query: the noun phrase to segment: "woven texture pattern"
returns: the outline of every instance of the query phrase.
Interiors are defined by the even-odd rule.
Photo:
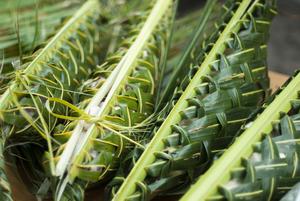
[[[138,57],[129,75],[124,78],[122,86],[113,96],[108,108],[96,121],[92,122],[96,125],[92,135],[88,140],[84,147],[76,157],[70,171],[73,177],[81,181],[94,182],[105,179],[119,167],[119,159],[132,148],[134,144],[142,139],[153,118],[155,96],[157,92],[158,74],[161,70],[162,60],[164,58],[167,40],[173,7],[170,7],[162,19],[160,24],[157,26]],[[90,99],[110,76],[121,61],[122,57],[127,53],[129,48],[133,43],[139,33],[139,29],[144,25],[150,10],[147,10],[132,16],[128,22],[128,29],[122,37],[122,41],[119,48],[114,54],[110,55],[102,65],[98,66],[95,72],[90,79],[86,81],[81,89],[84,95],[81,98],[82,102],[79,104],[79,108],[85,108],[90,103]],[[58,126],[57,133],[53,136],[60,142],[60,146],[56,149],[55,157],[59,159],[77,124],[81,117],[76,120],[69,122],[66,127]],[[97,114],[97,108],[90,108],[95,110]],[[85,119],[88,123],[90,119]]]
[[[99,16],[97,13],[90,13],[90,15],[86,16],[74,32],[74,29],[67,37],[62,39],[63,44],[57,44],[57,48],[52,51],[47,59],[39,62],[30,72],[26,71],[16,72],[15,84],[19,87],[14,90],[12,89],[8,92],[13,96],[18,96],[17,100],[12,100],[7,104],[7,110],[2,111],[3,120],[6,125],[14,125],[14,131],[9,131],[6,133],[13,132],[19,132],[26,133],[36,132],[37,128],[27,127],[24,129],[28,119],[36,120],[38,116],[37,108],[39,108],[44,115],[46,121],[54,122],[55,118],[49,118],[47,112],[42,109],[46,97],[58,97],[75,103],[78,102],[77,94],[72,92],[82,84],[96,64],[99,53],[94,50],[99,48],[92,44],[99,40],[99,31],[94,27],[96,27],[95,23]],[[32,113],[27,113],[30,117],[25,117],[20,111],[25,109],[23,108],[32,108]],[[33,59],[38,56],[42,49],[34,52]],[[52,130],[54,125],[53,123],[49,125],[49,130]],[[62,113],[61,108],[57,107],[57,112]],[[41,124],[38,120],[35,124]],[[30,62],[23,65],[30,65]],[[35,101],[31,100],[34,96]]]
[[[300,177],[299,159],[300,147],[299,142],[300,138],[299,109],[299,99],[291,101],[292,109],[287,113],[281,113],[280,119],[274,122],[270,133],[266,133],[260,141],[252,146],[253,152],[249,158],[243,158],[240,167],[237,167],[231,171],[231,179],[219,186],[219,193],[211,196],[206,200],[229,200],[233,201],[240,200],[280,200],[287,191],[291,190],[294,185],[299,181]],[[241,132],[247,128],[247,124],[249,125],[253,121],[249,121]],[[267,103],[259,112],[260,112],[269,105]],[[276,96],[276,93],[272,98],[273,100]],[[280,91],[285,89],[283,87]]]
[[[0,68],[0,93],[4,92],[5,89],[8,82],[15,77],[14,71],[24,67],[22,64],[31,57],[32,51],[47,40],[47,39],[56,29],[60,25],[62,20],[71,16],[80,6],[80,1],[69,3],[66,1],[41,1],[29,0],[25,2],[11,1],[7,2],[3,0],[0,4],[1,29],[0,34],[0,52],[5,55],[2,62],[4,66]],[[36,8],[39,7],[39,12],[30,8]],[[14,16],[14,13],[18,11],[18,16]]]
[[[17,171],[23,168],[26,169],[26,175],[22,175],[25,183],[29,183],[35,190],[46,175],[41,171],[41,157],[43,153],[40,148],[44,146],[51,150],[50,138],[50,134],[60,120],[50,114],[45,106],[48,98],[59,98],[73,103],[77,103],[79,99],[79,94],[74,92],[88,77],[99,61],[101,55],[100,51],[103,44],[98,46],[101,35],[99,29],[100,18],[97,1],[90,1],[83,6],[74,17],[64,23],[56,34],[49,39],[47,45],[42,45],[40,49],[36,50],[28,62],[24,64],[24,68],[15,72],[16,76],[9,84],[9,88],[1,97],[0,111],[2,133],[2,137],[5,138],[5,149],[9,161],[15,164]],[[61,105],[50,102],[49,106],[53,112],[61,114],[68,114],[68,109]],[[53,160],[52,162],[52,172],[53,170]]]
[[[233,32],[231,36],[226,42],[226,47],[224,51],[219,53],[217,59],[210,64],[211,73],[209,75],[199,78],[199,85],[194,89],[195,93],[193,97],[187,100],[189,106],[180,112],[180,122],[171,126],[172,133],[163,140],[164,147],[162,151],[153,153],[156,159],[151,165],[144,167],[147,175],[144,181],[136,184],[136,192],[127,198],[129,200],[147,200],[162,192],[179,193],[195,178],[200,174],[204,172],[210,164],[215,154],[221,153],[228,145],[232,140],[236,133],[247,118],[263,101],[269,93],[266,60],[266,45],[268,38],[268,32],[271,20],[275,13],[273,5],[270,1],[260,1],[247,16],[244,20],[239,23],[240,27],[237,32]],[[232,15],[240,3],[239,1],[229,2],[223,6],[224,12],[223,18],[216,26],[217,30],[198,48],[203,47],[204,51],[195,57],[195,64],[202,63],[206,56],[213,46],[227,22],[231,19]],[[121,173],[111,182],[112,190],[112,197],[117,191],[119,186],[124,180],[123,176],[133,166],[142,152],[142,150],[135,150],[127,159],[124,163],[124,168],[118,172]],[[189,74],[178,89],[170,105],[174,106],[178,99],[198,70],[199,65],[192,65]],[[153,136],[160,126],[156,126],[152,134]]]
[[[145,131],[145,127],[150,123],[152,114],[154,110],[154,99],[156,91],[157,73],[160,67],[160,58],[163,52],[161,52],[166,44],[166,32],[168,23],[167,18],[156,30],[145,47],[142,54],[139,58],[135,67],[128,78],[125,85],[115,97],[115,104],[110,106],[110,110],[106,115],[102,117],[97,126],[97,134],[88,144],[94,145],[86,148],[85,153],[84,160],[80,163],[76,165],[79,172],[78,178],[89,181],[98,181],[118,167],[118,160],[122,154],[126,153],[127,149],[132,147],[131,142],[121,136],[126,136],[135,141],[139,141],[143,136]],[[90,80],[86,81],[82,88],[83,94],[88,94],[93,95],[102,85],[120,61],[138,34],[136,24],[140,27],[145,22],[148,11],[134,17],[134,20],[122,42],[118,51],[109,57],[102,65],[98,67]],[[62,131],[53,135],[61,142],[61,146],[56,154],[58,158],[71,131],[78,122],[74,121],[68,124]],[[90,101],[89,96],[81,97],[80,108],[84,108]]]

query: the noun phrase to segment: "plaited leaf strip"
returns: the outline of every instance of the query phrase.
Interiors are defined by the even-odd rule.
[[[224,21],[218,26],[223,32],[216,31],[209,41],[216,41],[207,45],[208,51],[199,55],[198,62],[202,63],[201,67],[197,66],[191,69],[190,73],[182,83],[175,97],[180,97],[178,101],[171,101],[174,107],[162,125],[154,130],[155,136],[139,159],[130,159],[123,164],[133,168],[118,191],[118,186],[123,179],[116,177],[119,182],[113,181],[113,200],[135,200],[150,199],[154,196],[169,189],[177,192],[191,182],[193,178],[203,172],[210,163],[214,155],[223,149],[229,144],[241,125],[245,122],[247,118],[263,100],[268,93],[268,86],[266,66],[266,42],[268,35],[269,22],[274,14],[273,4],[269,1],[263,1],[256,3],[242,1],[235,4],[228,2],[225,7]],[[137,182],[143,182],[151,192],[144,195],[145,191],[134,185]],[[223,142],[216,151],[216,145],[219,141]],[[130,156],[139,156],[140,150],[135,153]],[[240,13],[249,13],[244,16]],[[214,53],[216,58],[212,60]],[[120,173],[125,174],[123,169]],[[231,10],[227,8],[231,6]]]
[[[278,200],[299,181],[299,162],[298,158],[299,150],[299,121],[299,95],[298,90],[300,82],[299,81],[300,76],[298,71],[278,92],[274,94],[266,104],[251,117],[240,131],[240,136],[211,167],[184,196],[181,200],[192,200],[200,198],[204,200]],[[202,187],[209,184],[210,188],[203,189]]]
[[[2,128],[2,137],[5,138],[5,151],[7,152],[8,160],[16,165],[17,170],[20,174],[20,169],[25,168],[28,174],[31,178],[26,178],[24,182],[34,185],[42,180],[44,176],[39,167],[40,166],[35,164],[40,162],[41,147],[44,146],[52,149],[50,134],[59,120],[49,114],[45,107],[45,103],[49,97],[54,97],[69,101],[74,103],[78,102],[79,94],[77,89],[89,75],[99,61],[101,57],[100,47],[105,46],[105,42],[101,45],[97,45],[101,37],[98,25],[100,17],[99,6],[97,1],[92,0],[85,3],[79,11],[69,20],[62,27],[48,42],[46,46],[36,51],[32,57],[32,61],[25,63],[23,69],[16,71],[16,78],[10,82],[6,91],[0,98],[0,113]],[[57,104],[50,104],[50,107],[56,112],[62,114],[68,114],[67,108]],[[53,172],[54,162],[52,159],[50,169]],[[33,155],[26,155],[33,151]]]
[[[133,16],[133,21],[129,29],[129,33],[127,37],[121,44],[120,48],[100,66],[97,69],[92,78],[85,83],[82,92],[94,95],[91,99],[85,99],[88,97],[82,97],[82,101],[78,108],[83,108],[88,117],[84,115],[76,121],[70,122],[66,128],[55,134],[58,138],[62,138],[61,145],[57,150],[55,158],[58,160],[57,169],[58,177],[62,171],[67,171],[67,176],[58,184],[56,196],[59,199],[63,192],[67,182],[72,183],[76,177],[81,180],[93,182],[105,179],[118,167],[118,159],[132,147],[132,144],[137,144],[147,130],[147,128],[152,122],[154,107],[154,102],[157,89],[158,75],[162,66],[165,53],[167,40],[169,33],[174,8],[172,1],[161,3],[164,1],[157,1],[153,10],[149,10],[139,14],[141,16]],[[144,27],[149,26],[149,23],[154,23],[144,16],[153,16],[153,11],[160,9],[159,4],[164,4],[164,13],[150,30],[150,34],[142,49],[138,52],[135,60],[129,67],[129,72],[125,74],[110,100],[106,100],[114,86],[106,92],[109,94],[102,97],[99,94],[106,89],[107,83],[111,82],[111,77],[116,75],[116,82],[123,69],[119,67],[129,57],[128,53],[133,51],[132,47],[137,45],[136,41],[141,36],[140,28],[144,31]],[[79,144],[73,144],[74,140],[77,135]],[[70,147],[74,148],[75,154],[69,153]],[[104,99],[100,102],[96,98],[100,97]],[[82,128],[78,133],[81,122]],[[70,160],[68,164],[65,159]],[[98,101],[99,105],[94,103]]]

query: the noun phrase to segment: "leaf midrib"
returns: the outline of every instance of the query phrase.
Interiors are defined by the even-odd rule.
[[[109,83],[106,88],[101,87],[93,98],[90,103],[85,110],[88,113],[90,109],[95,106],[99,106],[101,99],[107,95],[102,93],[107,89],[109,89],[108,94],[99,112],[95,118],[100,118],[109,111],[111,105],[113,105],[116,100],[114,99],[115,95],[113,94],[118,94],[126,82],[128,76],[132,69],[134,68],[141,51],[154,29],[161,20],[165,12],[168,8],[172,0],[158,0],[151,13],[144,25],[136,40],[130,48],[126,54],[119,63],[115,70],[118,70],[120,67],[120,72],[113,76],[116,76],[115,80],[116,82],[109,88]],[[83,153],[81,151],[85,149],[88,145],[88,140],[96,135],[95,130],[95,124],[92,124],[84,134],[82,130],[84,122],[82,124],[78,124],[73,133],[74,139],[68,144],[72,149],[72,151],[68,150],[64,157],[62,157],[61,161],[57,166],[57,174],[60,175],[64,172],[68,165],[68,163],[71,164],[68,168],[69,175],[65,178],[68,180],[73,180],[76,175],[76,171],[74,167],[82,158]],[[110,80],[112,73],[107,81],[111,82],[114,80]],[[73,140],[79,143],[77,145],[73,144]]]
[[[223,51],[225,47],[224,43],[230,35],[232,31],[238,28],[239,21],[244,14],[251,2],[251,0],[243,0],[240,5],[238,9],[214,45],[212,49],[204,61],[199,68],[198,72],[195,75],[170,113],[165,121],[161,126],[151,141],[147,148],[133,168],[120,188],[113,200],[125,200],[127,196],[134,192],[135,188],[135,182],[139,180],[143,180],[146,175],[145,167],[150,164],[155,160],[154,152],[158,150],[162,150],[164,146],[162,140],[163,138],[171,133],[171,129],[170,125],[172,125],[180,121],[181,117],[177,114],[188,106],[187,99],[195,94],[194,88],[199,84],[199,79],[204,75],[208,74],[210,71],[209,67],[211,63],[216,57],[217,53]]]
[[[37,63],[41,60],[51,58],[51,55],[55,49],[59,48],[58,46],[62,45],[61,40],[62,39],[68,37],[71,33],[72,35],[72,29],[75,25],[80,23],[83,19],[82,16],[84,16],[98,8],[96,0],[88,0],[83,6],[59,31],[43,49],[38,55],[23,71],[26,74],[38,74],[42,69],[39,63]],[[17,81],[13,81],[9,87],[5,92],[4,94],[0,96],[0,119],[1,117],[1,110],[3,110],[7,107],[7,103],[11,100],[11,92],[16,90],[18,87]]]
[[[298,91],[300,84],[300,72],[265,110],[262,114],[259,115],[250,128],[243,132],[233,145],[225,152],[221,158],[217,160],[214,164],[206,173],[193,187],[182,199],[183,201],[194,200],[200,197],[202,198],[206,198],[213,193],[217,191],[216,188],[219,185],[224,181],[230,177],[230,172],[233,167],[237,166],[240,162],[240,158],[249,156],[252,152],[252,145],[259,141],[263,134],[269,134],[272,129],[272,122],[280,117],[280,112],[288,112],[291,107],[290,101],[298,97]],[[210,186],[210,188],[202,188],[205,183],[205,186]]]

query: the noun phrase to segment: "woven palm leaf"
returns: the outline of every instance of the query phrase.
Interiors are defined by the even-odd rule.
[[[59,142],[60,146],[50,149],[46,154],[46,166],[51,167],[51,160],[55,160],[56,166],[56,172],[48,171],[54,176],[60,176],[61,180],[59,181],[56,193],[56,199],[60,200],[66,188],[70,188],[66,183],[71,183],[76,179],[93,182],[102,180],[112,173],[118,166],[118,160],[133,145],[138,144],[139,139],[143,137],[147,126],[151,123],[159,74],[166,58],[167,42],[169,35],[171,23],[173,19],[174,4],[172,0],[166,1],[158,0],[145,12],[139,13],[139,16],[133,16],[134,20],[131,25],[128,36],[121,43],[121,47],[96,69],[91,79],[86,81],[82,88],[81,102],[78,107],[73,106],[58,99],[49,99],[49,103],[60,103],[73,109],[79,116],[58,115],[54,110],[47,106],[53,115],[64,119],[73,120],[68,123],[66,127],[60,126],[62,129],[57,128],[58,132],[53,135],[54,137],[53,143]],[[75,180],[75,185],[79,184]]]
[[[277,91],[267,103],[254,115],[243,127],[240,132],[241,134],[229,148],[197,182],[184,196],[181,200],[280,200],[287,191],[291,190],[294,185],[299,182],[300,175],[299,162],[299,141],[300,137],[299,126],[299,97],[300,75],[298,71],[281,89]]]
[[[15,72],[16,76],[9,84],[7,90],[0,98],[0,113],[2,128],[2,138],[5,139],[5,151],[10,162],[14,163],[20,174],[25,168],[27,173],[23,176],[25,182],[36,184],[40,182],[43,177],[40,170],[40,166],[35,159],[40,157],[41,149],[45,146],[51,149],[50,134],[58,120],[50,115],[44,106],[48,97],[56,97],[77,103],[79,94],[75,91],[88,77],[91,72],[95,67],[101,57],[100,47],[105,46],[105,42],[98,44],[101,39],[101,33],[97,27],[99,27],[100,11],[97,1],[88,1],[76,13],[71,19],[66,22],[52,38],[48,40],[46,46],[36,51],[31,58],[33,60],[24,63],[22,69]],[[59,113],[64,114],[68,112],[67,109],[57,105],[51,104],[51,108]],[[33,153],[35,153],[30,155],[28,150]],[[38,188],[36,185],[32,188]]]
[[[14,71],[19,69],[22,65],[22,57],[29,54],[35,46],[46,38],[60,22],[64,18],[75,12],[75,8],[79,6],[78,2],[74,2],[66,3],[66,1],[60,3],[56,2],[51,6],[48,2],[44,1],[42,5],[39,5],[38,11],[33,9],[27,9],[30,7],[37,7],[38,3],[35,1],[5,1],[0,3],[1,12],[0,16],[1,20],[0,38],[1,46],[0,44],[1,53],[3,57],[0,72],[0,94],[4,93],[7,83],[14,78]],[[1,187],[1,200],[12,200],[10,190],[9,184],[5,175],[5,165],[4,158],[2,155],[4,143],[2,139],[1,141],[1,180],[2,178]],[[58,12],[67,9],[67,11],[63,12]],[[45,30],[45,24],[48,26]],[[48,28],[51,24],[51,29]]]
[[[60,28],[62,23],[71,17],[80,7],[84,1],[82,0],[65,0],[61,1],[57,0],[27,0],[25,1],[11,0],[0,2],[0,47],[1,61],[3,57],[3,66],[0,70],[0,89],[2,84],[5,89],[5,84],[14,77],[14,71],[24,67],[22,64],[27,62],[30,58],[35,50],[41,48],[41,46],[45,45],[47,39],[52,35]],[[108,19],[116,19],[128,14],[129,10],[142,8],[145,5],[136,5],[138,1],[134,0],[129,0],[122,2],[115,0],[109,1],[109,4],[104,0],[98,0],[101,4],[101,15]],[[110,32],[110,30],[103,27],[102,31]]]
[[[216,154],[222,152],[232,140],[241,125],[245,122],[247,118],[263,101],[269,92],[269,84],[266,65],[266,45],[270,21],[275,14],[273,1],[256,1],[245,0],[241,1],[228,1],[224,6],[223,16],[217,24],[215,33],[210,36],[203,44],[204,49],[196,59],[197,65],[193,65],[187,77],[177,89],[175,97],[171,102],[172,109],[161,125],[156,127],[153,132],[153,138],[144,151],[140,149],[128,158],[129,164],[125,162],[125,168],[129,173],[126,178],[116,177],[112,185],[113,200],[147,200],[160,193],[169,191],[178,192],[183,189],[198,175],[205,171]],[[117,186],[122,183],[121,188]],[[142,155],[137,159],[142,152]]]
[[[217,18],[213,11],[221,10],[215,6],[216,1],[209,1],[206,5],[201,12],[198,11],[189,15],[184,17],[183,19],[179,18],[174,24],[174,30],[176,30],[173,34],[169,58],[168,64],[167,68],[164,73],[162,85],[162,89],[164,89],[164,93],[161,91],[159,102],[157,106],[157,110],[160,110],[163,105],[168,99],[172,99],[173,96],[170,93],[171,90],[175,88],[176,82],[186,73],[183,73],[189,69],[189,63],[192,67],[195,56],[195,51],[200,49],[197,45],[202,43],[204,39],[201,39],[207,34],[213,32],[211,25],[215,22],[214,18]],[[140,156],[141,150],[139,146],[125,156],[122,161],[121,166],[118,171],[117,176],[111,183],[110,186],[112,185],[119,184],[119,178],[125,176],[128,165],[132,168],[133,164],[128,164],[127,165],[128,161],[135,160]],[[163,111],[158,114],[157,121],[161,122],[172,108],[173,104],[169,104]],[[178,53],[176,49],[182,45],[182,43],[188,43],[183,53]],[[189,43],[185,42],[189,34],[186,33],[186,29],[195,30],[189,35],[193,36]],[[149,138],[148,134],[142,139],[141,143],[145,143],[148,142]],[[195,22],[191,23],[192,18],[194,21],[196,16],[199,20],[201,18],[197,26]],[[177,32],[185,32],[183,36]],[[180,63],[174,68],[175,63]],[[165,86],[169,83],[168,87]]]
[[[0,2],[0,47],[1,59],[3,62],[3,66],[0,71],[0,88],[4,87],[14,76],[13,71],[21,68],[23,62],[26,62],[26,57],[31,55],[35,47],[43,42],[55,31],[56,27],[60,25],[62,20],[73,14],[80,5],[80,1],[71,1],[67,0],[61,1],[54,0],[48,1],[40,1],[32,0],[24,1],[11,0]],[[5,90],[1,89],[0,93]]]

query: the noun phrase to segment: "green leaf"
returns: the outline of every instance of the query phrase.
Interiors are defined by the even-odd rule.
[[[1,158],[0,165],[0,199],[4,201],[13,201],[11,193],[11,187],[7,178],[5,169],[6,167],[3,155],[3,142],[1,139],[0,146],[0,160]]]
[[[61,1],[49,1],[29,0],[24,3],[20,3],[19,1],[11,0],[3,3],[0,12],[0,24],[1,28],[0,37],[0,53],[4,56],[3,63],[4,66],[0,73],[0,85],[1,91],[10,80],[14,78],[14,71],[22,67],[22,63],[30,56],[38,44],[46,41],[49,36],[53,33],[63,20],[73,14],[79,7],[79,2],[71,2],[67,0]]]
[[[91,73],[105,52],[100,47],[106,47],[105,34],[99,30],[100,8],[98,2],[92,0],[85,3],[70,20],[68,20],[48,42],[45,47],[35,52],[32,56],[33,60],[24,64],[24,67],[16,72],[16,77],[8,84],[8,88],[4,94],[0,97],[0,115],[2,126],[2,138],[5,139],[5,147],[11,161],[14,165],[22,164],[16,172],[20,173],[23,167],[30,176],[24,180],[29,185],[33,186],[40,182],[46,176],[40,173],[41,159],[36,156],[40,157],[43,152],[42,147],[52,150],[52,138],[51,133],[55,125],[60,121],[55,117],[50,115],[49,111],[45,107],[46,100],[50,97],[59,98],[77,104],[79,95],[78,89]],[[50,104],[50,108],[56,113],[67,115],[69,113],[67,108],[57,104]],[[54,157],[52,156],[51,162],[50,171],[54,172]],[[35,154],[29,155],[31,151],[27,153],[23,150],[35,150]],[[52,151],[48,153],[51,155]]]
[[[65,187],[68,187],[67,183],[72,183],[75,178],[93,182],[105,179],[109,175],[117,168],[119,158],[133,145],[140,146],[138,142],[140,138],[142,138],[153,118],[152,114],[154,110],[154,102],[157,89],[158,74],[165,58],[166,45],[172,20],[173,9],[173,1],[163,1],[159,0],[154,4],[153,9],[142,12],[128,20],[131,28],[128,31],[128,35],[121,43],[120,48],[95,70],[91,79],[86,81],[82,88],[83,94],[89,93],[95,96],[82,96],[80,106],[90,118],[86,118],[82,115],[78,117],[77,121],[69,122],[66,127],[61,133],[72,133],[68,141],[57,148],[55,156],[58,160],[54,176],[58,176],[61,180],[57,183],[56,199],[60,200],[65,191]],[[50,160],[51,156],[44,161]]]
[[[211,168],[194,184],[181,200],[196,200],[200,199],[207,200],[223,199],[238,200],[278,200],[299,181],[300,174],[299,167],[299,141],[300,139],[298,122],[299,118],[299,109],[298,90],[300,83],[300,74],[297,72],[278,92],[274,94],[266,104],[244,125],[240,131],[240,136],[235,141],[221,157],[215,161]]]
[[[112,187],[112,200],[123,200],[150,199],[160,193],[177,192],[190,184],[193,179],[206,170],[215,155],[222,153],[231,141],[240,127],[251,113],[262,103],[269,91],[266,64],[266,45],[270,21],[274,14],[272,4],[268,3],[264,5],[258,2],[244,0],[237,2],[228,1],[224,6],[224,13],[216,25],[216,31],[203,44],[203,50],[195,60],[200,66],[192,66],[191,70],[178,88],[171,101],[167,107],[172,107],[170,112],[154,130],[151,135],[152,139],[149,143],[145,140],[146,146],[145,151],[139,156],[125,160],[122,172],[128,173],[121,187],[117,185],[121,183],[113,181],[116,185]],[[218,142],[223,142],[219,147]],[[120,176],[116,178],[121,181]],[[169,182],[174,180],[178,182]]]
[[[181,57],[178,64],[175,69],[172,73],[169,83],[164,90],[162,94],[162,98],[160,100],[159,105],[161,105],[161,107],[166,103],[169,98],[167,97],[172,97],[172,93],[174,90],[176,86],[176,82],[179,80],[183,79],[184,77],[188,72],[188,65],[191,63],[192,51],[195,51],[195,46],[198,44],[201,37],[204,33],[206,27],[208,23],[208,21],[212,14],[213,9],[216,3],[216,1],[208,1],[208,2],[203,10],[201,14],[199,23],[193,33],[194,36],[188,44]],[[177,32],[178,30],[174,31]]]

